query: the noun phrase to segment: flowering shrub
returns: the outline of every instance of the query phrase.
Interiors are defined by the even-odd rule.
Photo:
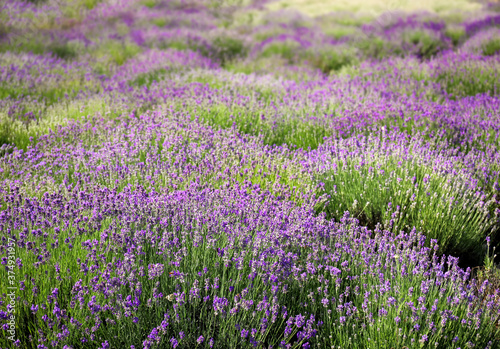
[[[341,12],[311,19],[291,9],[270,12],[260,2],[143,0],[5,1],[0,4],[0,273],[0,348],[325,348],[495,348],[500,346],[498,271],[494,252],[500,243],[500,151],[498,17],[492,5],[456,18],[427,13],[388,13],[370,18]]]

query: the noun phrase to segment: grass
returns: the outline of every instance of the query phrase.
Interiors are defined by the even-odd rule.
[[[273,56],[277,56],[282,58],[286,60],[287,62],[292,63],[297,55],[300,47],[300,44],[292,40],[286,40],[284,41],[273,41],[265,45],[261,51],[260,56],[264,58],[268,58]]]
[[[303,54],[310,65],[322,71],[323,73],[328,74],[338,71],[344,67],[354,65],[358,63],[357,50],[351,47],[340,44],[338,48],[322,48],[318,50],[308,50]]]
[[[498,54],[500,51],[500,39],[496,38],[483,43],[482,48],[482,54],[486,56],[492,56]]]
[[[14,120],[4,112],[0,114],[0,144],[13,144],[19,149],[27,150],[28,146],[36,144],[40,137],[51,132],[55,132],[58,128],[68,126],[71,122],[78,121],[83,122],[87,120],[87,116],[93,117],[97,115],[106,115],[109,117],[117,116],[121,111],[110,109],[103,100],[95,99],[94,100],[76,101],[57,103],[47,107],[36,121],[27,123],[20,120]]]
[[[460,26],[447,26],[446,31],[445,29],[445,34],[452,42],[454,46],[456,46],[463,41],[466,37],[464,28]]]
[[[420,11],[425,10],[433,12],[444,13],[458,10],[469,11],[480,9],[480,4],[464,0],[454,0],[450,1],[440,0],[425,0],[417,2],[405,1],[396,1],[388,3],[382,0],[370,0],[366,1],[362,0],[344,1],[321,1],[317,0],[313,1],[305,0],[280,0],[266,5],[268,11],[274,11],[280,9],[295,9],[310,16],[317,16],[336,11],[356,12],[367,13],[376,16],[385,12],[398,11]]]
[[[98,74],[111,75],[114,66],[119,66],[123,64],[131,58],[142,52],[142,48],[134,43],[128,42],[109,41],[88,50],[88,54],[92,55],[94,59],[92,63],[94,69]]]
[[[353,35],[359,33],[359,28],[358,28],[354,26],[333,26],[328,28],[328,27],[324,29],[325,35],[326,35],[335,39],[339,39]]]
[[[228,108],[226,105],[213,105],[208,108],[201,108],[194,110],[192,114],[216,128],[221,128],[226,129],[234,127],[240,132],[251,135],[260,136],[263,140],[264,144],[271,145],[287,145],[304,149],[315,149],[327,138],[332,137],[333,131],[314,121],[305,122],[298,117],[293,117],[286,119],[278,120],[274,118],[268,119],[262,115],[261,111],[253,111],[247,108],[235,107]]]
[[[467,96],[474,96],[480,94],[496,95],[499,89],[498,82],[498,70],[486,67],[464,65],[441,71],[437,73],[433,79],[442,85],[451,98],[455,99]]]
[[[32,89],[20,87],[6,86],[0,88],[0,98],[9,98],[18,99],[23,97],[28,96],[32,97],[36,99],[45,101],[47,105],[51,105],[61,101],[62,100],[67,98],[70,94],[74,96],[79,89],[79,81],[72,82],[68,82],[69,88],[67,89],[63,87],[57,88],[40,88],[36,92]],[[75,87],[77,89],[75,92]]]
[[[228,36],[219,36],[213,40],[212,45],[213,54],[211,56],[221,63],[222,66],[226,65],[229,62],[237,58],[241,58],[246,55],[247,50],[242,41],[237,38],[233,38]]]
[[[16,40],[10,43],[6,42],[0,42],[0,52],[27,52],[40,55],[49,53],[57,57],[62,59],[69,60],[73,59],[77,57],[77,48],[70,43],[66,42],[46,42],[47,38],[44,38],[36,41],[24,40]]]
[[[161,81],[163,77],[167,72],[167,70],[163,68],[161,68],[145,73],[141,74],[133,79],[133,80],[128,83],[132,86],[145,86],[150,87],[153,82],[157,82]]]
[[[361,166],[357,160],[338,161],[336,170],[319,177],[319,181],[324,182],[324,192],[330,195],[328,204],[324,209],[330,217],[340,219],[345,211],[349,211],[364,224],[374,229],[377,224],[381,223],[383,228],[398,232],[402,230],[408,231],[415,227],[420,231],[424,232],[428,239],[436,239],[439,243],[439,253],[458,255],[474,265],[483,262],[483,253],[482,242],[495,226],[495,219],[489,218],[494,202],[477,195],[464,184],[452,183],[452,179],[414,161],[397,162],[395,158],[384,159],[375,157],[371,161]]]
[[[429,59],[435,56],[446,47],[440,38],[434,37],[429,33],[424,31],[418,30],[414,30],[406,33],[405,41],[417,47],[417,55],[424,59]]]

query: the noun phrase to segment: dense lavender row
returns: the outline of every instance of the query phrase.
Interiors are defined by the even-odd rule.
[[[449,154],[428,149],[422,141],[405,139],[403,135],[391,135],[383,147],[374,139],[351,139],[336,145],[324,145],[312,153],[279,147],[264,146],[261,140],[239,134],[235,129],[215,131],[201,124],[191,122],[188,116],[178,115],[166,119],[160,111],[140,118],[109,122],[103,120],[81,126],[76,124],[42,138],[37,145],[26,152],[18,150],[5,158],[2,166],[4,206],[2,228],[19,237],[17,250],[18,266],[26,276],[21,285],[31,282],[34,295],[25,289],[18,300],[29,302],[23,304],[24,324],[46,322],[47,330],[35,333],[35,328],[23,327],[23,332],[52,345],[52,340],[78,348],[80,341],[108,342],[117,347],[142,344],[146,347],[163,333],[181,343],[178,333],[184,332],[184,347],[191,347],[200,336],[218,341],[217,347],[233,347],[261,341],[267,345],[300,342],[364,347],[368,337],[375,342],[392,338],[389,343],[410,344],[429,340],[447,346],[454,341],[446,325],[449,320],[462,321],[460,307],[454,307],[452,313],[442,309],[420,314],[418,308],[404,310],[411,298],[421,306],[438,309],[438,304],[430,303],[425,287],[416,297],[411,290],[420,289],[426,284],[449,285],[436,290],[436,297],[457,294],[456,287],[465,287],[463,295],[471,305],[464,305],[472,315],[470,307],[497,306],[487,282],[483,286],[465,283],[468,279],[462,274],[463,285],[439,279],[430,268],[443,268],[431,253],[439,249],[434,241],[431,250],[424,246],[425,238],[414,230],[402,236],[377,228],[373,231],[358,227],[357,220],[342,215],[337,223],[315,215],[318,205],[324,204],[326,197],[307,197],[320,183],[314,181],[318,173],[328,173],[327,169],[343,172],[346,180],[356,181],[352,171],[364,171],[356,161],[359,156],[375,159],[380,166],[376,169],[381,174],[387,166],[399,167],[404,181],[391,175],[383,179],[388,187],[403,186],[408,180],[408,168],[416,167],[424,182],[432,176],[431,182],[446,181],[446,172],[455,181],[464,181],[461,188],[453,187],[461,197],[454,197],[464,205],[468,195],[473,201],[478,194],[473,172],[451,161],[443,162]],[[237,293],[247,292],[252,282],[261,286],[244,301],[260,302],[268,300],[281,288],[290,289],[290,295],[275,299],[266,316],[265,308],[250,322],[242,313],[240,321],[235,313],[256,310],[243,305],[241,298],[230,301]],[[129,251],[123,258],[137,262],[136,270],[143,270],[143,278],[134,281],[140,284],[141,294],[134,293],[138,285],[117,283],[120,274],[110,262],[121,258],[117,251]],[[175,266],[169,277],[177,272],[194,276],[212,264],[218,267],[205,277],[179,281],[177,288],[165,281],[158,284],[148,281],[151,273],[163,274],[164,266]],[[221,293],[208,293],[198,296],[210,303],[210,308],[203,308],[203,303],[189,304],[187,297],[209,278],[227,279],[220,286]],[[390,279],[397,276],[397,283],[393,286],[395,294],[389,293],[383,299],[371,292],[381,287],[378,273],[368,278],[362,269],[373,271],[372,258]],[[200,316],[199,312],[210,311],[202,316],[211,321],[199,325],[198,332],[193,333],[192,320],[186,320],[168,328],[162,328],[160,324],[179,312],[178,306],[189,316]],[[299,297],[304,297],[303,303],[308,303],[306,294],[300,291],[302,281],[311,291],[336,282],[336,291],[321,299],[323,305],[312,302],[320,295],[312,296],[309,306],[294,301]],[[230,268],[236,254],[241,253],[248,257],[234,275],[221,269],[217,257],[223,259],[225,251],[232,256],[225,267]],[[295,335],[302,326],[289,319],[306,314],[315,316],[309,335]],[[152,334],[130,329],[126,333],[135,333],[125,340],[120,333],[123,315],[133,321],[128,326],[151,329]],[[477,314],[481,333],[473,342],[479,344],[492,330],[487,319]],[[317,268],[334,268],[334,274],[312,286],[307,278],[317,278]],[[337,178],[339,190],[352,190],[351,194],[366,198],[368,193],[350,184],[342,186]],[[394,305],[392,325],[385,324],[381,334],[374,326],[387,315]],[[402,269],[396,272],[387,266],[389,261],[399,262],[399,255],[406,255],[409,264],[394,264]],[[442,193],[435,191],[429,200],[420,197],[414,202],[420,206],[433,203]],[[138,238],[138,234],[147,234],[146,246],[126,247]],[[423,263],[422,277],[404,277],[419,263]],[[333,332],[334,325],[349,322],[353,332]],[[359,300],[348,301],[348,310],[344,310],[344,299],[355,287]],[[449,215],[448,201],[442,207],[437,201],[431,211]],[[358,269],[348,268],[354,250],[360,253]],[[240,326],[242,333],[256,328],[256,333],[241,338],[235,335],[235,326]],[[158,247],[147,245],[157,240],[165,251],[175,247],[173,254],[158,253]],[[225,314],[223,310],[234,313],[223,325],[214,313]],[[102,286],[91,291],[82,287],[90,282],[96,284],[102,277]],[[276,265],[272,272],[278,279],[271,283],[265,265]],[[390,230],[401,221],[397,209],[391,223],[386,224]],[[51,275],[46,284],[38,285],[36,275]],[[207,255],[204,239],[208,239],[216,255]],[[159,298],[180,296],[177,306]],[[86,250],[90,242],[97,244],[92,259]],[[388,161],[390,156],[406,161],[402,167]],[[121,303],[130,294],[137,304],[127,306]],[[322,322],[329,325],[319,338],[317,325]],[[227,280],[247,280],[249,273],[252,280],[227,286]],[[481,243],[481,235],[477,234],[465,242]],[[446,186],[429,186],[426,190],[446,190]],[[275,257],[282,254],[292,259],[286,263]],[[481,205],[468,217],[481,216]],[[149,305],[156,297],[158,302],[152,314]],[[51,296],[53,289],[64,290],[64,294]],[[453,259],[453,269],[455,273],[464,272],[455,268],[459,259]],[[58,309],[66,309],[74,317],[58,313]],[[464,343],[471,339],[464,329],[457,332],[463,331]],[[332,194],[333,204],[341,192],[335,190]],[[356,233],[364,238],[354,247]],[[46,308],[37,308],[46,298],[49,303]],[[164,204],[182,213],[165,211]],[[74,269],[76,258],[86,261]],[[208,219],[211,214],[223,215],[212,221]],[[414,159],[408,149],[415,150],[419,157]],[[347,160],[353,163],[346,168],[340,163]],[[199,262],[199,270],[186,270]],[[386,337],[397,332],[401,328],[400,337]],[[409,158],[398,156],[397,152],[405,152]],[[384,258],[384,248],[393,251]],[[51,284],[58,274],[60,279],[56,285]],[[398,319],[410,321],[402,327]],[[132,264],[123,279],[134,270]],[[492,308],[491,316],[496,316],[498,309]],[[114,291],[106,291],[111,281]],[[255,246],[256,251],[250,254],[250,246]],[[155,312],[163,306],[164,314]],[[65,278],[60,270],[66,270],[68,274]],[[394,197],[395,207],[397,201],[405,198]],[[200,237],[194,237],[194,231],[199,231]],[[257,265],[246,271],[246,265]],[[343,254],[339,252],[341,247],[347,249]],[[143,258],[142,249],[149,251]],[[312,258],[311,252],[321,254]],[[321,222],[319,227],[310,222]],[[231,298],[226,293],[235,291]],[[417,263],[416,256],[424,259]],[[403,246],[399,238],[409,245]],[[375,154],[369,155],[367,147]],[[341,200],[349,205],[351,200]],[[272,317],[272,305],[276,314]],[[344,269],[348,272],[339,277]],[[465,157],[461,162],[467,166]],[[99,298],[105,303],[96,303]]]
[[[228,180],[231,185],[246,182],[263,186],[281,196],[291,188],[298,187],[301,193],[324,192],[331,197],[326,204],[336,212],[336,217],[340,218],[345,210],[358,214],[361,209],[371,224],[382,223],[387,227],[394,225],[390,222],[400,205],[403,216],[411,217],[394,226],[394,230],[415,226],[439,239],[443,251],[466,244],[453,253],[463,254],[481,245],[486,233],[494,229],[498,220],[497,198],[492,193],[498,190],[498,172],[491,169],[489,156],[479,152],[463,153],[449,147],[437,148],[418,135],[410,138],[404,133],[372,130],[372,135],[354,137],[323,144],[316,151],[306,152],[284,146],[274,147],[265,146],[261,139],[247,138],[237,133],[235,128],[217,132],[191,120],[190,115],[178,114],[168,110],[142,115],[139,120],[94,121],[81,128],[77,125],[61,130],[61,135],[44,136],[37,145],[26,152],[16,151],[4,160],[2,171],[5,187],[20,182],[26,192],[32,195],[56,188],[62,184],[77,184],[84,187],[98,185],[121,188],[130,185],[144,185],[157,191],[182,189],[192,181],[219,187]],[[294,194],[293,199],[301,204],[302,199]]]
[[[258,1],[237,5],[230,1],[143,0],[36,0],[30,1],[0,0],[0,253],[0,288],[1,348],[298,348],[416,348],[495,348],[500,346],[500,278],[493,251],[500,245],[500,78],[499,8],[493,4],[473,13],[387,13],[375,18],[340,12],[309,18],[290,9],[266,13],[266,4]]]
[[[280,187],[278,179],[266,182],[276,194],[272,196],[266,186],[237,178],[247,170],[241,164],[253,159],[244,153],[262,149],[255,140],[228,133],[216,134],[205,128],[185,127],[186,136],[191,135],[190,143],[170,130],[171,138],[163,141],[164,148],[158,155],[157,144],[150,144],[145,136],[159,134],[159,126],[148,120],[136,127],[149,128],[141,138],[140,131],[129,126],[123,127],[123,142],[109,142],[106,149],[79,150],[61,142],[46,140],[51,150],[32,149],[25,154],[14,152],[11,165],[31,162],[31,173],[24,178],[37,177],[37,196],[33,196],[27,181],[9,177],[3,186],[2,230],[17,237],[17,268],[25,275],[20,282],[21,330],[42,345],[85,347],[87,342],[117,347],[134,346],[154,347],[160,343],[192,347],[198,344],[226,348],[263,344],[267,347],[306,345],[365,347],[368,339],[374,346],[427,344],[448,347],[452,345],[463,346],[468,342],[490,347],[499,309],[487,281],[470,283],[467,271],[457,268],[457,258],[438,257],[436,241],[424,248],[425,237],[414,230],[400,236],[378,228],[373,231],[362,228],[347,213],[337,223],[315,215],[313,201],[299,206],[290,199],[293,189]],[[214,180],[219,186],[195,175],[207,174],[221,166],[221,161],[235,164]],[[74,128],[60,133],[59,138],[87,140],[82,129]],[[90,127],[86,132],[94,141],[111,133],[93,131]],[[162,173],[176,181],[158,186]],[[153,148],[148,154],[138,148],[141,143]],[[259,154],[253,154],[254,169],[258,168]],[[272,148],[262,162],[277,155]],[[235,148],[232,153],[224,152],[223,148]],[[109,159],[100,165],[96,158]],[[83,165],[94,174],[84,173]],[[133,159],[129,167],[122,162]]]

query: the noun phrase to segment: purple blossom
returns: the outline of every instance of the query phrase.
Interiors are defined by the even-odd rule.
[[[342,12],[311,19],[291,10],[270,11],[249,30],[231,19],[237,8],[224,8],[222,16],[202,2],[121,0],[66,6],[55,2],[5,0],[0,7],[5,19],[0,30],[0,64],[2,143],[0,150],[0,228],[3,233],[0,261],[6,272],[20,271],[16,292],[0,296],[2,328],[7,334],[11,310],[26,307],[41,324],[37,331],[15,333],[21,338],[12,345],[64,346],[69,337],[89,347],[109,348],[117,340],[127,347],[140,336],[144,348],[156,348],[166,337],[174,348],[207,341],[209,347],[224,346],[223,328],[236,323],[234,334],[254,347],[280,342],[284,348],[324,345],[332,328],[342,326],[328,344],[365,345],[377,329],[381,339],[400,331],[400,346],[414,347],[416,342],[433,344],[434,333],[449,333],[439,338],[440,346],[498,347],[494,331],[499,309],[493,281],[476,280],[472,269],[461,268],[465,255],[481,265],[485,246],[498,243],[489,238],[498,225],[500,99],[498,35],[499,17],[491,6],[465,15],[461,23],[450,22],[433,13],[384,14],[364,24]],[[460,326],[460,337],[449,337],[450,328]],[[234,69],[253,73],[234,74]],[[33,46],[38,53],[24,52]]]

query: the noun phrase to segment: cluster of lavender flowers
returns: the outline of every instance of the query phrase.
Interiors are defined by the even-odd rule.
[[[494,348],[500,346],[500,284],[492,250],[500,244],[500,78],[499,17],[493,5],[461,17],[424,13],[391,13],[367,21],[354,14],[328,14],[312,19],[291,10],[268,13],[253,22],[242,20],[264,6],[258,2],[236,6],[233,2],[179,0],[46,0],[32,1],[4,0],[0,6],[0,279],[7,280],[11,264],[15,270],[15,299],[8,285],[0,282],[0,347],[40,348],[352,348]],[[12,311],[15,315],[15,341],[8,336]],[[15,253],[8,249],[8,241],[15,241]]]
[[[160,345],[191,347],[198,344],[217,347],[318,345],[323,346],[365,346],[367,339],[379,346],[427,343],[448,346],[473,344],[487,346],[493,343],[498,313],[497,293],[484,281],[469,280],[471,271],[458,268],[458,258],[440,256],[435,239],[426,247],[426,238],[414,228],[403,234],[363,227],[346,212],[337,222],[316,214],[316,208],[326,197],[307,197],[314,189],[313,176],[328,164],[335,148],[342,152],[332,158],[344,159],[354,144],[323,146],[312,153],[264,145],[261,139],[239,134],[235,128],[220,132],[191,121],[188,116],[159,111],[143,115],[138,119],[96,120],[94,124],[74,124],[46,136],[26,151],[16,150],[2,160],[2,231],[17,238],[20,281],[19,301],[23,307],[23,332],[29,345],[60,346],[154,347]],[[411,160],[422,166],[437,166],[436,173],[453,172],[454,163],[439,163],[439,156],[420,149],[423,158]],[[365,143],[388,154],[424,145],[397,140],[383,147],[370,140]],[[467,170],[454,176],[467,182]]]

